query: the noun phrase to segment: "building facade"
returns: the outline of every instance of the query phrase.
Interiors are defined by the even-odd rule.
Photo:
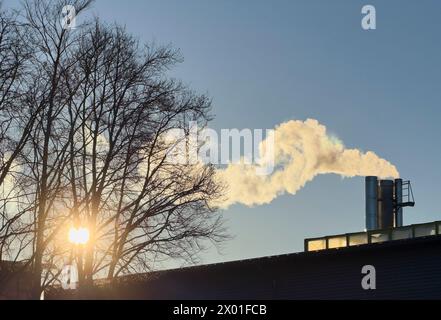
[[[119,279],[117,284],[112,286],[101,283],[92,297],[99,299],[251,299],[441,299],[441,235],[434,236],[338,248],[268,257],[177,269],[123,277]],[[375,270],[375,290],[365,290],[362,286],[362,279],[367,275],[362,273],[362,268],[367,265],[373,266]],[[45,296],[51,299],[75,298],[74,294],[55,290]]]

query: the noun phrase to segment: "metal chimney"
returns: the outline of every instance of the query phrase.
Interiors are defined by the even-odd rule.
[[[375,176],[367,176],[365,179],[365,188],[366,210],[366,230],[373,230],[378,229],[377,217],[378,187],[378,178]]]
[[[409,181],[403,181],[402,179],[388,180],[380,180],[375,176],[368,176],[365,178],[366,210],[366,229],[368,230],[383,229],[403,226],[403,207],[413,207],[415,204],[411,185]]]
[[[403,180],[401,179],[395,179],[395,227],[399,227],[403,226],[403,209],[402,205],[403,201]]]
[[[378,228],[382,229],[394,227],[394,182],[391,180],[381,180],[378,191],[378,209],[377,213],[378,221]]]

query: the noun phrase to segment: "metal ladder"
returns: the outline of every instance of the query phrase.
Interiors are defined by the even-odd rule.
[[[402,199],[403,199],[401,204],[398,204],[398,206],[403,207],[413,207],[415,206],[415,202],[411,184],[412,183],[408,180],[402,182],[402,193],[403,191]]]

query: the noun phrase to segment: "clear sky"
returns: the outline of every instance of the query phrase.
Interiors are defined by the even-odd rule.
[[[143,40],[166,44],[170,43],[181,50],[186,60],[172,73],[196,90],[211,95],[216,118],[210,126],[218,130],[222,128],[271,128],[286,120],[314,118],[324,124],[349,147],[371,150],[396,165],[403,178],[412,180],[417,207],[405,210],[405,224],[441,220],[439,201],[441,194],[441,150],[439,140],[441,136],[441,0],[389,0],[377,1],[339,0],[333,1],[265,0],[182,0],[120,1],[96,0],[93,11],[105,21],[117,21]],[[235,238],[224,245],[222,256],[212,249],[203,255],[203,263],[224,261],[302,251],[304,238],[364,230],[364,178],[343,179],[334,175],[317,177],[296,195],[281,196],[270,204],[251,208],[236,204],[225,212],[227,226]],[[366,4],[375,5],[377,12],[377,30],[366,31],[361,28],[361,7]]]

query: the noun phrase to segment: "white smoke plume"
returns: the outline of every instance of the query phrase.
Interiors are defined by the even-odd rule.
[[[270,175],[259,175],[255,173],[259,166],[265,166],[265,160],[258,165],[249,165],[241,163],[231,164],[224,169],[218,170],[217,176],[226,186],[226,197],[218,205],[223,208],[238,203],[250,206],[265,204],[269,203],[280,195],[288,193],[293,195],[315,177],[320,174],[337,174],[344,177],[375,175],[381,178],[400,177],[396,167],[386,160],[379,157],[372,151],[364,152],[357,149],[347,149],[340,140],[328,134],[325,126],[312,118],[305,121],[292,120],[278,125],[273,132],[274,170]],[[259,144],[259,152],[261,159],[268,159],[267,153],[269,136]]]

